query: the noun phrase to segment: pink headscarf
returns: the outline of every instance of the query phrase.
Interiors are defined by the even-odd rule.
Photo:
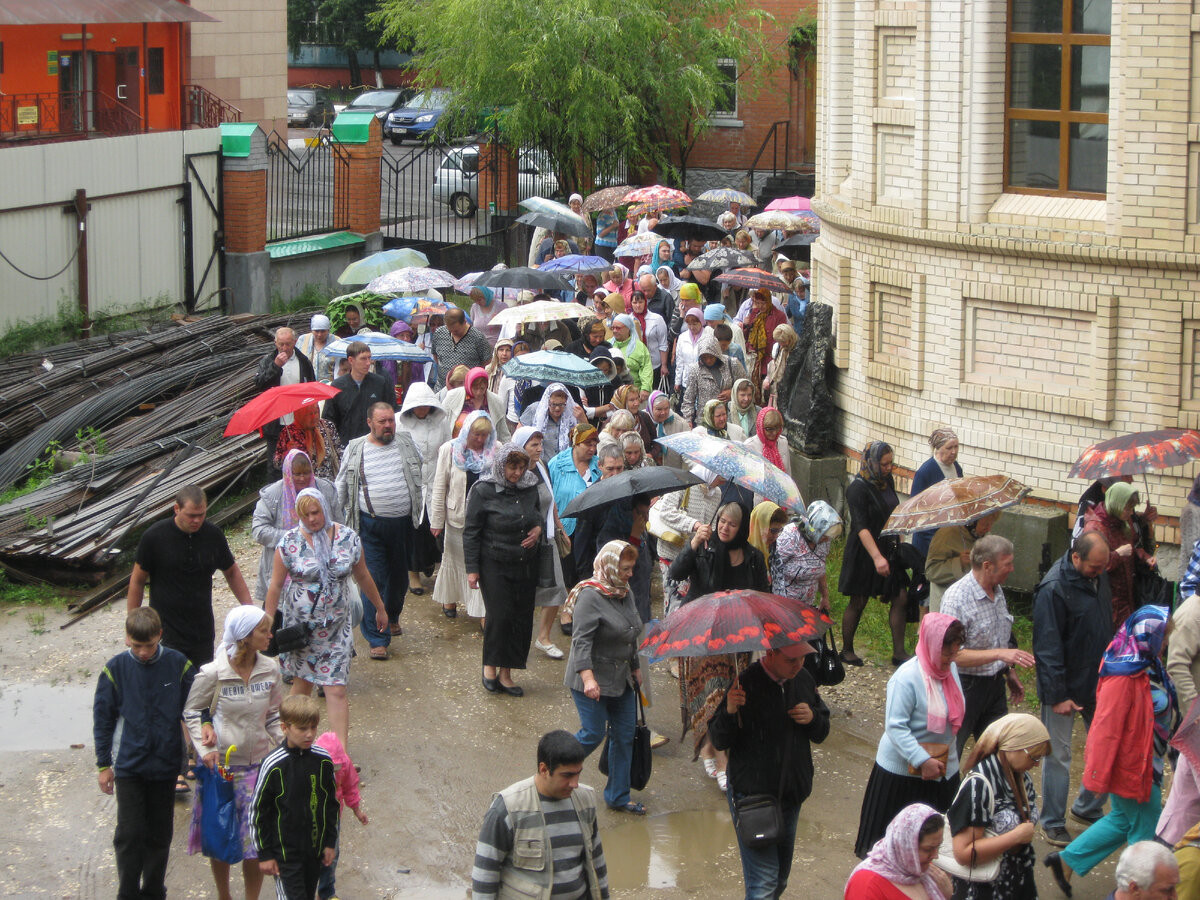
[[[928,870],[922,870],[919,855],[919,833],[926,821],[940,813],[928,805],[916,803],[905,807],[891,821],[883,837],[873,846],[868,855],[850,874],[862,870],[874,872],[896,885],[910,885],[921,882],[931,900],[945,900],[945,896]]]
[[[776,440],[768,440],[765,435],[764,422],[767,412],[778,412],[777,408],[768,406],[760,409],[756,419],[756,434],[762,445],[764,458],[782,470],[784,465]]]
[[[485,388],[489,380],[489,376],[486,370],[482,367],[477,366],[468,371],[464,384],[465,395],[464,404],[471,398],[472,393],[471,389],[474,382],[481,379],[485,382]],[[484,410],[488,408],[485,402]]]
[[[285,456],[282,468],[283,479],[283,489],[280,504],[281,525],[283,529],[289,530],[297,526],[299,519],[296,509],[296,501],[298,493],[294,480],[293,465],[297,458],[303,457],[309,464],[310,471],[312,467],[311,460],[303,450],[295,448],[288,451]]]
[[[937,734],[946,732],[948,725],[953,732],[957,732],[964,719],[964,698],[960,687],[953,677],[950,667],[941,669],[941,657],[945,633],[957,619],[947,614],[930,612],[921,621],[916,653],[925,686],[927,703],[927,727],[929,732]]]

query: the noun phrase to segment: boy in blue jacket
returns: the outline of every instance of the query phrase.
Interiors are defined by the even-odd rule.
[[[130,611],[126,620],[126,652],[116,655],[104,666],[98,680],[93,707],[94,741],[100,791],[116,795],[117,815],[114,844],[118,877],[118,900],[166,897],[165,876],[173,832],[175,787],[182,751],[182,713],[196,672],[184,655],[161,645],[162,624],[157,611],[147,606]],[[121,728],[117,757],[113,759],[113,740],[119,723]]]

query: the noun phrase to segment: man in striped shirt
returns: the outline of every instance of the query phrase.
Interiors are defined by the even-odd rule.
[[[472,896],[477,900],[508,895],[509,888],[514,896],[569,900],[601,900],[609,897],[606,866],[598,830],[594,789],[578,784],[585,752],[578,740],[566,730],[555,730],[541,737],[537,750],[537,775],[516,783],[495,795],[485,816],[477,844],[472,875]]]

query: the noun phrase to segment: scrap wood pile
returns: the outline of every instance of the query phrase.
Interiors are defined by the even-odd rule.
[[[212,495],[230,485],[264,458],[259,436],[221,437],[231,412],[255,394],[254,378],[259,360],[271,349],[272,330],[281,325],[304,326],[307,314],[270,317],[247,315],[172,322],[169,326],[81,341],[5,360],[0,387],[0,492],[12,488],[53,454],[75,463],[32,491],[0,506],[0,560],[10,575],[98,582],[112,566],[123,537],[169,512],[179,487],[199,483]]]

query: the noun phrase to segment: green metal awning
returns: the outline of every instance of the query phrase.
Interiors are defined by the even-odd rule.
[[[347,246],[364,243],[365,239],[361,236],[346,232],[336,232],[328,234],[312,236],[271,243],[265,247],[272,259],[280,259],[309,253],[336,249]]]

